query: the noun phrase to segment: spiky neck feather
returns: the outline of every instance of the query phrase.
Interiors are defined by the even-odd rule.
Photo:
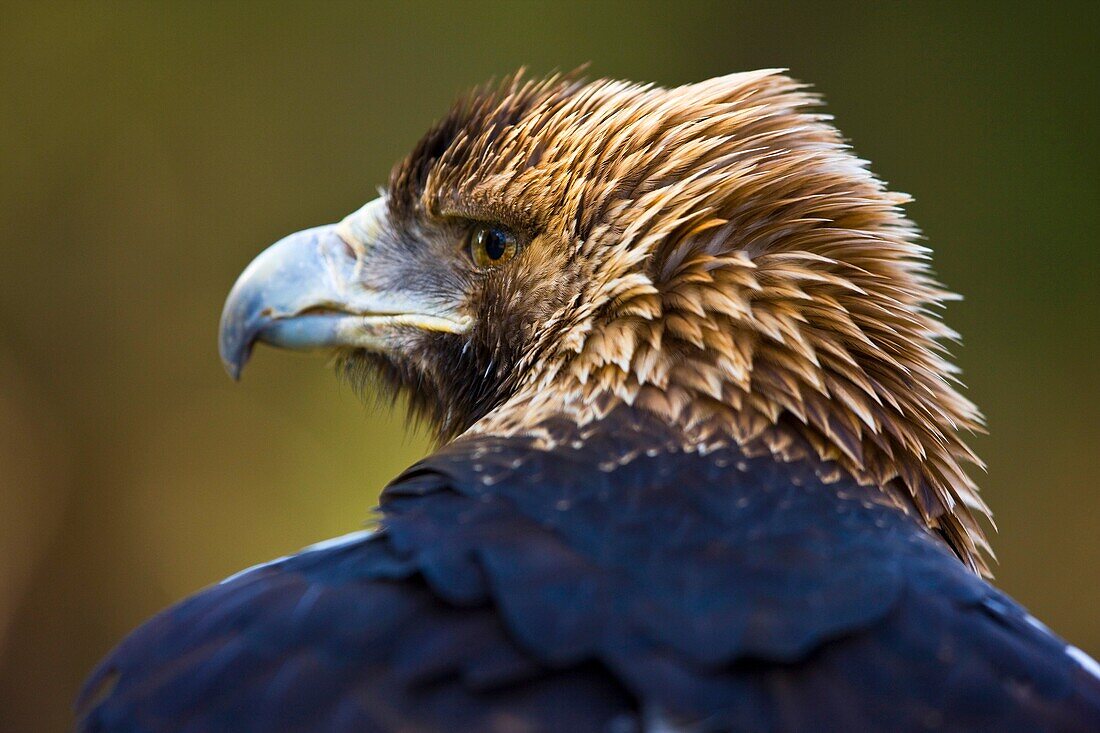
[[[941,534],[970,567],[983,571],[988,547],[974,514],[988,514],[962,464],[980,464],[959,433],[980,428],[981,414],[953,386],[955,372],[940,341],[956,336],[938,318],[937,309],[952,296],[934,281],[916,230],[900,209],[908,197],[888,191],[847,148],[827,117],[812,110],[818,101],[782,74],[761,70],[668,90],[605,81],[583,84],[568,78],[523,85],[518,80],[465,101],[394,174],[395,201],[436,211],[458,201],[481,200],[541,231],[526,266],[539,268],[548,304],[556,291],[573,295],[538,314],[538,330],[512,370],[516,377],[487,415],[475,415],[471,432],[509,434],[537,431],[540,425],[562,415],[585,425],[624,403],[658,416],[682,430],[686,450],[732,440],[750,451],[770,452],[783,460],[810,458],[872,485]]]

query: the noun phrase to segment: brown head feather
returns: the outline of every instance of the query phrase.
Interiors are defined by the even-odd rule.
[[[941,341],[956,337],[936,313],[951,296],[934,280],[916,230],[900,209],[909,197],[889,191],[850,150],[804,87],[778,72],[766,69],[669,89],[604,80],[584,83],[569,75],[536,82],[515,77],[463,99],[394,172],[389,192],[392,218],[409,228],[426,218],[459,216],[497,220],[531,235],[524,252],[500,274],[488,312],[513,317],[494,343],[513,348],[505,386],[477,412],[440,422],[443,437],[462,431],[508,434],[530,431],[556,415],[587,424],[622,402],[651,412],[682,428],[687,450],[732,440],[754,452],[769,452],[786,461],[809,455],[883,490],[883,496],[940,533],[967,564],[984,573],[988,546],[974,514],[989,515],[962,464],[981,464],[959,436],[982,426],[977,407],[960,395]],[[835,468],[821,469],[826,480],[839,476]]]

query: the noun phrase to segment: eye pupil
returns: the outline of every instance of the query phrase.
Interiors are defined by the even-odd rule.
[[[498,229],[494,228],[484,230],[483,245],[486,253],[491,260],[498,260],[505,255],[508,244],[506,235]]]
[[[484,267],[501,264],[509,259],[516,253],[517,245],[514,235],[503,227],[483,225],[478,227],[472,231],[470,239],[470,252],[475,264]]]

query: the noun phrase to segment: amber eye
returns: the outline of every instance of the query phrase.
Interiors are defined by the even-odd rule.
[[[499,265],[510,260],[517,252],[517,241],[515,235],[500,226],[483,224],[478,224],[471,230],[468,241],[471,258],[478,267],[489,267]]]

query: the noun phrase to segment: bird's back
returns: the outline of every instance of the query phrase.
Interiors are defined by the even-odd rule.
[[[1087,731],[1100,729],[1100,681],[1088,661],[960,563],[944,544],[874,489],[831,476],[827,466],[749,456],[732,446],[684,452],[666,427],[624,411],[586,430],[562,422],[531,437],[461,439],[406,472],[384,492],[382,527],[244,572],[167,610],[128,637],[93,674],[80,701],[80,729],[90,731],[261,730],[355,731],[452,730],[519,731],[975,731]]]

